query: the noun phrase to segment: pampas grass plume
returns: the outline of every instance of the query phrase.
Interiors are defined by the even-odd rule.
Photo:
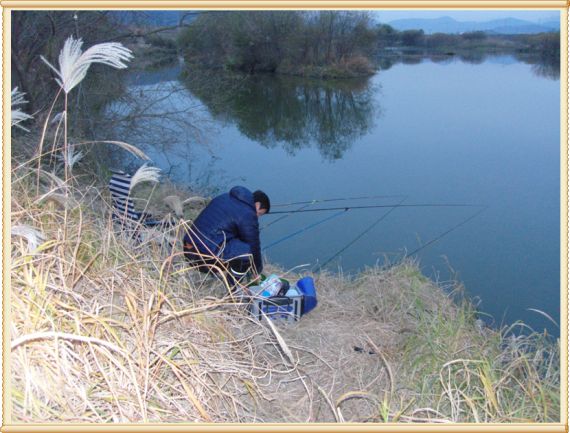
[[[44,170],[40,170],[39,174],[43,176],[45,178],[49,180],[59,189],[65,190],[66,186],[66,185],[64,181],[58,177],[53,173]]]
[[[173,210],[177,217],[182,217],[183,215],[183,205],[181,200],[181,198],[175,195],[166,196],[163,200],[165,204],[166,204]]]
[[[66,115],[65,111],[63,111],[61,112],[56,114],[51,121],[50,124],[54,124],[59,123],[64,120]]]
[[[59,56],[59,70],[50,63],[41,55],[41,58],[57,75],[56,81],[64,91],[67,94],[84,79],[91,64],[96,63],[100,63],[108,65],[118,69],[122,69],[128,66],[122,62],[129,61],[133,56],[130,50],[119,43],[103,43],[92,46],[83,53],[81,49],[83,43],[82,39],[76,39],[71,35],[65,42],[62,50]]]
[[[11,126],[17,126],[22,129],[28,131],[28,129],[18,124],[24,121],[34,117],[25,113],[18,108],[13,108],[17,105],[23,104],[29,102],[24,99],[24,93],[19,91],[17,86],[11,91]]]
[[[73,197],[68,195],[57,193],[53,191],[50,191],[38,198],[35,202],[38,203],[44,201],[50,201],[65,209],[72,209],[78,206],[78,204],[73,198]]]
[[[67,164],[70,170],[72,170],[74,165],[80,160],[84,157],[84,153],[80,151],[78,152],[75,151],[75,146],[71,145],[67,147],[67,150],[66,157],[62,155],[57,155],[57,158],[64,162],[64,164],[67,159]]]
[[[11,91],[11,104],[12,108],[14,106],[23,104],[29,102],[24,99],[24,92],[19,91],[17,86]]]
[[[202,203],[206,201],[207,201],[204,197],[194,196],[192,197],[190,197],[184,200],[182,203],[184,205],[192,203]]]
[[[45,239],[44,235],[39,231],[31,226],[25,225],[16,225],[11,228],[11,236],[18,236],[22,237],[26,239],[28,243],[28,250],[31,251],[35,250],[41,241]]]
[[[147,181],[152,182],[159,182],[160,173],[160,169],[156,167],[148,167],[148,164],[145,164],[139,168],[132,177],[130,187],[131,192],[135,186],[139,183]]]

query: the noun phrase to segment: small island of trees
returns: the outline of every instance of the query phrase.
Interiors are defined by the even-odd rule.
[[[202,68],[222,69],[250,73],[265,72],[327,78],[344,78],[374,74],[383,60],[399,55],[461,55],[467,58],[485,53],[509,53],[519,56],[534,56],[543,61],[554,63],[559,62],[560,44],[560,32],[554,32],[528,35],[500,35],[476,31],[459,34],[438,33],[425,34],[423,30],[398,31],[389,25],[375,22],[370,11],[227,11],[200,13],[177,39],[180,52],[188,64]]]

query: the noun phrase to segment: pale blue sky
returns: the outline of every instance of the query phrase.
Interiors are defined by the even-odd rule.
[[[446,16],[453,18],[459,21],[486,21],[511,17],[535,22],[548,21],[552,19],[559,19],[561,13],[557,10],[421,10],[408,9],[404,10],[389,10],[375,11],[379,21],[383,23],[399,19],[412,18],[436,18]]]

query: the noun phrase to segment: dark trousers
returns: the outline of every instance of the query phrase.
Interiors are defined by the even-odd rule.
[[[250,255],[236,257],[229,260],[225,260],[209,256],[196,253],[194,248],[187,248],[185,245],[184,252],[185,258],[199,271],[203,273],[212,273],[220,277],[220,273],[226,278],[231,289],[235,289],[240,282],[244,285],[247,274],[252,268],[252,256]]]

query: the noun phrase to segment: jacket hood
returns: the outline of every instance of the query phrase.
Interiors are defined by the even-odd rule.
[[[246,188],[242,186],[234,186],[229,193],[230,196],[254,208],[255,210],[255,205],[253,195],[251,191]]]

